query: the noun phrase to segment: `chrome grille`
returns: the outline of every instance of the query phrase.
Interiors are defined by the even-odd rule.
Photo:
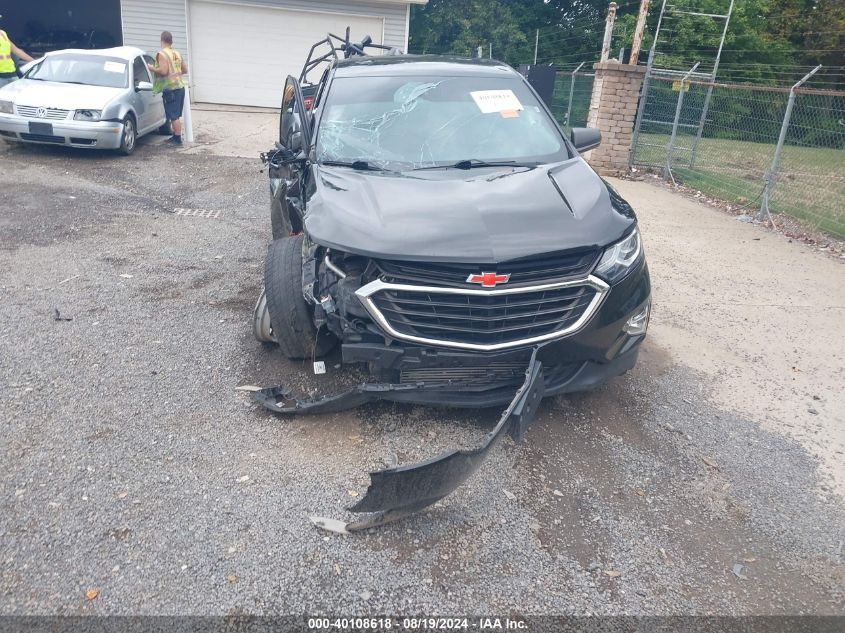
[[[39,116],[38,112],[40,108],[37,106],[29,106],[19,105],[15,107],[17,112],[20,116],[48,120],[62,120],[67,119],[71,110],[50,108],[44,108],[44,116]]]
[[[568,335],[579,329],[595,312],[609,288],[605,283],[593,277],[589,279],[507,289],[479,290],[392,284],[378,279],[358,290],[358,294],[371,316],[390,334],[398,339],[448,347],[488,351],[527,345]]]
[[[386,260],[377,260],[376,265],[386,281],[397,283],[432,284],[461,287],[478,287],[465,281],[471,275],[491,271],[510,275],[509,286],[536,284],[570,278],[584,278],[595,265],[600,254],[598,248],[571,252],[554,253],[517,260],[497,263],[478,263],[470,264],[439,262],[421,262]]]

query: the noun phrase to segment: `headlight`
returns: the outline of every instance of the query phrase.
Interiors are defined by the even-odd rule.
[[[604,254],[595,269],[595,274],[612,284],[623,278],[630,268],[639,258],[641,251],[641,242],[638,227],[631,234],[619,242],[606,248]]]
[[[13,105],[11,101],[0,101],[0,113],[13,114]]]
[[[101,110],[77,110],[74,116],[74,120],[77,120],[93,122],[100,121],[101,115]]]

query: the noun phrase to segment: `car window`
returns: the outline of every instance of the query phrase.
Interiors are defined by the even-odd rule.
[[[509,74],[504,77],[478,76],[382,76],[335,78],[325,100],[317,140],[318,161],[345,161],[367,160],[394,169],[450,165],[462,160],[507,161],[538,164],[566,160],[570,155],[560,130],[522,79]]]
[[[138,83],[143,81],[147,82],[151,81],[148,69],[144,60],[141,56],[135,58],[133,66],[134,85],[138,86]]]
[[[51,55],[38,62],[29,69],[25,75],[27,79],[118,88],[126,88],[128,80],[127,60],[96,55],[77,54],[73,53]]]

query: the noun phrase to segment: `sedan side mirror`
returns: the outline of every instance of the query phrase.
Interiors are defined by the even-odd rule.
[[[580,154],[581,153],[594,149],[600,145],[601,141],[601,131],[595,128],[581,127],[583,128],[572,128],[570,134],[570,140]]]
[[[153,88],[153,84],[149,82],[145,81],[140,81],[136,83],[135,88],[136,91],[151,91]]]

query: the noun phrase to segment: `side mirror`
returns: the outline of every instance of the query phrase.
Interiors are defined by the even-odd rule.
[[[593,128],[584,128],[572,128],[570,134],[570,140],[580,154],[581,153],[594,149],[600,145],[601,141],[601,134],[600,130]]]
[[[280,143],[293,154],[298,154],[304,147],[301,121],[298,113],[289,111],[282,113],[281,132],[281,139]]]
[[[294,130],[290,135],[288,141],[287,147],[291,152],[291,153],[296,155],[300,153],[303,149],[303,143],[302,134],[300,130]]]
[[[153,88],[153,84],[149,82],[145,81],[140,81],[136,83],[135,88],[136,91],[151,91]]]

